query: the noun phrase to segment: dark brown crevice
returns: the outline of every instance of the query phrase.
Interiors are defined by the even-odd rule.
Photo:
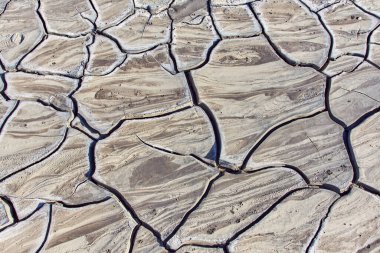
[[[211,190],[212,185],[216,182],[215,181],[222,177],[224,174],[223,172],[219,172],[219,174],[215,176],[210,180],[209,181],[207,186],[204,191],[202,195],[192,208],[189,209],[185,214],[182,219],[176,226],[170,234],[165,238],[164,242],[165,246],[168,242],[178,231],[186,222],[189,216],[200,206],[203,201],[208,195]]]
[[[334,185],[330,184],[324,183],[325,184],[317,185],[310,184],[311,187],[315,187],[317,188],[326,190],[331,191],[340,195],[341,195],[346,191],[342,191],[341,189]]]
[[[264,170],[276,168],[286,168],[291,170],[298,174],[310,188],[318,188],[328,190],[338,194],[341,195],[341,191],[337,186],[330,184],[326,183],[320,184],[313,184],[304,172],[299,168],[293,165],[286,164],[282,164],[280,165],[271,165],[260,168],[254,170],[250,170],[250,171],[245,170],[239,171],[243,173],[250,174],[256,173]]]
[[[253,227],[257,224],[263,219],[277,207],[281,202],[294,193],[295,193],[302,190],[309,189],[311,189],[308,187],[304,187],[300,188],[297,188],[290,191],[286,193],[282,196],[273,204],[269,207],[257,218],[252,222],[237,232],[225,242],[225,247],[228,248],[229,244],[237,238],[242,234],[248,230]]]
[[[330,8],[330,7],[339,3],[340,3],[340,0],[336,0],[335,2],[330,3],[319,9],[314,12],[317,12],[318,13],[325,9]]]
[[[146,142],[147,141],[142,140],[137,134],[135,135],[139,140],[140,142],[147,146],[151,148],[168,154],[180,156],[188,156],[190,155],[183,154],[173,151],[163,148],[158,147]]]
[[[89,147],[88,154],[89,168],[86,174],[85,175],[86,177],[91,179],[93,176],[95,172],[96,166],[95,151],[96,145],[98,141],[99,140],[93,140],[90,145]]]
[[[0,16],[6,11],[8,6],[12,0],[8,0],[4,6],[4,8],[2,12],[0,12]]]
[[[356,161],[351,142],[350,136],[351,132],[351,128],[347,126],[344,122],[336,117],[335,116],[332,112],[330,105],[330,98],[329,100],[332,82],[332,78],[331,77],[327,77],[326,83],[325,98],[325,106],[328,112],[330,119],[332,120],[339,125],[344,129],[342,138],[352,167],[353,169],[353,175],[352,182],[355,183],[359,179],[360,175],[358,165]]]
[[[171,60],[173,64],[174,73],[171,73],[169,70],[168,72],[172,74],[176,74],[179,73],[177,61],[173,52],[172,44],[170,43],[168,43],[168,53]]]
[[[374,115],[375,114],[380,112],[380,106],[376,108],[375,108],[368,112],[364,114],[360,117],[353,123],[347,127],[350,131],[351,130],[355,128],[361,124],[370,117]]]
[[[48,238],[50,230],[52,219],[52,214],[53,208],[52,204],[49,204],[49,214],[47,227],[44,239],[39,247],[36,251],[36,253],[42,252],[41,251],[44,247]]]
[[[176,249],[176,251],[180,250],[182,248],[190,246],[193,247],[208,249],[222,249],[224,248],[224,244],[215,244],[207,245],[209,244],[192,243],[185,243],[180,246],[180,247]]]
[[[17,109],[20,103],[20,102],[21,101],[17,100],[13,108],[12,109],[7,115],[4,119],[3,123],[0,126],[0,135],[1,135],[4,128],[10,118]]]
[[[360,174],[359,167],[356,160],[352,145],[350,136],[351,134],[351,130],[345,129],[343,133],[343,141],[349,158],[351,165],[353,169],[353,177],[352,182],[355,183],[359,180]]]
[[[187,71],[196,70],[201,68],[208,64],[211,58],[211,56],[214,50],[217,46],[222,40],[221,39],[217,39],[213,41],[213,43],[208,49],[206,53],[206,56],[204,61],[195,67],[192,68],[187,70]]]
[[[43,106],[52,108],[52,109],[57,111],[60,112],[67,112],[67,110],[62,109],[53,104],[46,102],[41,99],[38,99],[34,101],[42,105]]]
[[[220,128],[215,115],[212,110],[208,107],[208,105],[200,101],[199,94],[195,83],[193,79],[191,71],[184,71],[184,72],[190,92],[193,104],[200,107],[205,113],[209,120],[212,126],[214,134],[215,140],[215,161],[218,166],[220,162],[220,158],[222,147],[222,141],[221,137]]]
[[[208,14],[211,20],[212,25],[220,41],[221,39],[222,41],[222,36],[217,26],[216,26],[214,18],[212,14],[211,1],[212,0],[207,0],[207,8]]]
[[[5,77],[6,70],[5,70],[5,66],[1,66],[0,67],[0,85],[2,82],[3,86],[2,89],[0,91],[0,95],[7,101],[11,100],[10,99],[8,95],[7,96],[6,92],[8,85],[7,81]],[[1,69],[3,69],[4,71],[4,73],[1,73]],[[1,65],[2,65],[1,58],[0,61]]]
[[[170,38],[168,44],[168,53],[170,58],[173,63],[174,72],[177,73],[179,73],[177,61],[173,52],[173,48],[172,46],[174,38],[174,21],[171,15],[170,14],[169,9],[171,6],[175,1],[175,0],[171,2],[167,11],[168,17],[169,17],[171,21],[170,28]]]
[[[91,53],[90,48],[95,42],[95,34],[92,34],[91,38],[91,42],[89,43],[85,46],[87,58],[84,63],[83,68],[82,74],[80,75],[79,79],[82,80],[78,83],[78,87],[77,89],[78,91],[80,87],[84,77],[85,76],[89,61],[90,61]]]
[[[17,213],[14,206],[12,202],[8,197],[3,195],[4,196],[0,196],[0,199],[7,204],[11,215],[13,219],[13,223],[17,223],[19,220]]]
[[[84,206],[96,205],[107,201],[112,198],[108,196],[102,199],[88,202],[84,202],[79,204],[70,204],[66,203],[63,201],[55,201],[51,202],[51,204],[55,203],[62,206],[62,207],[67,208],[73,209],[77,208],[86,207]]]
[[[233,4],[222,4],[224,3],[220,4],[212,3],[211,6],[216,7],[229,7],[244,6],[248,4],[250,4],[256,2],[263,1],[261,0],[253,0],[247,1],[247,0],[240,3],[236,4],[230,1]],[[212,1],[214,0],[210,0]]]
[[[170,44],[168,42],[158,43],[152,46],[147,49],[132,51],[131,51],[124,49],[120,42],[114,37],[106,32],[107,31],[101,31],[97,30],[96,32],[95,30],[95,34],[98,34],[108,38],[109,39],[113,41],[121,52],[128,55],[134,55],[146,53],[155,49],[160,46],[166,45]]]
[[[87,136],[87,137],[93,141],[97,140],[96,139],[96,138],[90,135],[90,134],[83,130],[77,127],[72,125],[72,123],[70,123],[70,126],[71,128],[76,130]]]
[[[199,107],[203,109],[203,110],[207,116],[212,126],[214,134],[215,140],[215,161],[218,166],[219,166],[221,162],[220,160],[222,148],[222,139],[220,131],[220,128],[216,117],[212,110],[208,107],[208,105],[204,103],[201,103],[200,102]]]
[[[341,127],[345,129],[347,126],[344,122],[335,116],[332,112],[330,104],[330,92],[332,83],[332,79],[331,77],[327,77],[326,81],[325,96],[325,106],[330,118],[336,123],[341,126]]]
[[[325,223],[327,219],[330,214],[333,207],[342,197],[348,194],[351,190],[351,187],[349,190],[335,200],[329,207],[325,215],[320,221],[320,223],[316,232],[310,241],[305,251],[305,253],[311,253],[314,246],[317,241],[320,234],[321,233]]]
[[[41,0],[37,0],[37,7],[36,12],[38,17],[39,17],[41,24],[42,22],[43,28],[45,35],[49,34],[48,31],[46,22],[44,18],[43,17],[42,13],[40,12],[41,4]]]
[[[199,95],[197,89],[197,88],[194,82],[191,71],[183,71],[184,75],[185,75],[189,90],[190,90],[190,92],[193,104],[195,105],[199,105],[200,103]]]
[[[380,70],[380,66],[375,63],[372,61],[368,59],[366,59],[365,62],[366,62],[379,70]]]
[[[211,163],[200,157],[195,154],[184,154],[177,152],[173,150],[169,150],[164,148],[158,147],[149,143],[144,140],[143,140],[137,135],[135,136],[145,145],[152,149],[157,150],[160,152],[166,153],[171,155],[175,155],[185,157],[191,157],[195,159],[201,163],[207,166],[213,167],[217,169],[219,169],[217,165],[213,163]],[[221,167],[220,169],[222,169]]]
[[[351,73],[352,73],[357,70],[360,66],[366,62],[367,63],[380,70],[380,67],[371,61],[369,60],[372,42],[371,41],[373,35],[376,30],[380,27],[380,22],[375,28],[368,33],[366,41],[366,50],[364,55],[357,53],[351,53],[349,52],[339,56],[335,59],[337,59],[345,55],[355,57],[362,58],[362,61],[358,64],[351,70],[347,72],[348,71],[342,71],[339,73],[333,76],[330,77],[333,78],[337,76],[338,76],[344,72]],[[367,95],[363,93],[360,94],[368,96]],[[372,99],[374,98],[368,97]]]
[[[208,161],[203,158],[198,156],[195,154],[184,154],[177,152],[173,150],[169,150],[164,148],[158,147],[149,143],[144,140],[142,140],[137,134],[136,136],[142,143],[150,148],[151,148],[160,152],[166,153],[171,155],[175,155],[185,157],[191,157],[195,159],[206,166],[208,166],[212,167],[216,169],[220,169],[221,171],[225,171],[228,173],[229,173],[228,168],[224,168],[219,166],[214,163]],[[233,173],[236,174],[238,173]]]
[[[189,154],[189,156],[190,156],[197,160],[201,163],[202,163],[207,166],[213,167],[219,169],[223,169],[219,166],[217,166],[215,162],[214,163],[214,159],[213,162],[208,161],[203,158],[198,156],[194,154]]]
[[[72,109],[73,117],[71,122],[70,123],[70,127],[74,128],[78,130],[86,135],[92,139],[94,139],[94,138],[85,132],[76,127],[72,126],[72,124],[73,120],[77,117],[79,120],[82,126],[86,128],[89,131],[94,134],[100,135],[100,132],[89,125],[86,120],[83,116],[79,114],[78,104],[77,100],[73,97],[76,92],[82,87],[83,79],[85,77],[85,73],[90,59],[90,55],[91,53],[89,48],[95,41],[95,35],[93,35],[92,40],[92,42],[87,45],[86,48],[88,56],[86,61],[83,67],[83,72],[81,77],[75,79],[78,80],[77,86],[68,96],[68,97],[72,102]]]
[[[96,31],[97,29],[97,27],[96,23],[99,17],[99,13],[94,3],[93,4],[93,0],[88,0],[91,6],[95,13],[95,20],[92,22],[91,20],[87,20],[92,23],[93,27],[93,31]],[[84,16],[83,18],[85,18]]]
[[[345,54],[340,55],[334,58],[331,58],[330,61],[335,61],[344,56],[350,56],[360,58],[362,59],[355,67],[350,70],[342,70],[339,72],[335,74],[331,75],[326,74],[326,76],[327,76],[332,79],[337,77],[344,73],[352,73],[356,71],[360,66],[366,62],[366,60],[363,55],[357,56],[358,55],[353,55],[349,53],[345,53]]]
[[[197,18],[201,16],[199,15],[193,18],[188,22],[187,21],[183,21],[180,23],[185,24],[191,26],[197,26],[203,23],[203,22],[206,17],[207,16],[203,16],[199,22],[197,23],[190,23],[190,22],[195,20]]]
[[[6,91],[0,91],[0,100],[1,98],[4,99],[6,101],[10,101],[11,100],[7,95],[5,92]]]
[[[355,1],[349,0],[349,2],[350,2],[363,12],[375,18],[380,20],[380,16],[378,16],[378,15],[367,10],[361,6],[356,3]]]
[[[249,39],[253,38],[258,37],[262,34],[260,33],[261,34],[245,35],[235,35],[227,36],[223,36],[223,40],[239,39]]]
[[[135,226],[132,231],[130,239],[130,246],[128,252],[128,253],[132,253],[134,248],[134,246],[136,242],[138,232],[141,226],[140,224],[139,224]]]
[[[0,58],[0,71],[6,71],[6,68],[3,62],[2,63],[1,55]]]
[[[74,39],[77,38],[84,37],[92,33],[93,32],[88,32],[80,33],[75,35],[71,35],[65,34],[54,32],[48,32],[48,35],[52,35],[54,36],[66,38],[70,39]]]
[[[71,75],[58,73],[57,73],[46,71],[42,71],[30,70],[19,67],[16,71],[6,71],[5,74],[8,73],[15,73],[19,72],[23,73],[32,74],[40,76],[47,76],[45,75],[54,76],[64,77],[66,78],[73,79],[77,80],[79,78]]]
[[[84,127],[92,133],[100,136],[102,134],[99,131],[89,125],[84,117],[79,113],[78,114],[78,110],[77,101],[73,98],[72,97],[73,105],[73,112],[76,117],[80,120],[82,126]]]
[[[53,150],[43,157],[24,167],[15,171],[0,179],[0,183],[4,182],[4,181],[13,176],[35,165],[47,159],[57,152],[61,147],[65,141],[67,137],[68,131],[69,128],[66,128],[62,139],[60,142]]]
[[[277,165],[267,166],[254,170],[249,171],[243,170],[244,173],[250,174],[257,173],[257,172],[269,169],[275,168],[279,168],[284,167],[282,168],[287,168],[295,172],[304,180],[306,184],[310,185],[311,183],[308,177],[304,174],[302,170],[295,166],[287,164],[283,164],[281,165]]]
[[[73,93],[69,94],[68,98],[69,97],[71,99],[73,108],[72,107],[72,112],[74,116],[73,119],[73,121],[76,116],[78,118],[82,126],[84,127],[92,133],[100,136],[101,134],[98,130],[89,125],[87,121],[78,111],[78,103],[76,99],[72,96],[78,91],[79,87]]]
[[[324,112],[326,112],[326,109],[324,109],[313,113],[309,115],[298,117],[281,123],[275,126],[270,129],[261,137],[260,138],[249,151],[245,157],[240,168],[240,170],[245,170],[249,161],[254,153],[257,149],[271,134],[277,130],[282,127],[290,124],[297,121],[314,117]]]
[[[380,22],[375,28],[368,33],[366,44],[367,44],[366,49],[365,56],[364,54],[364,58],[363,62],[364,61],[368,59],[370,55],[371,45],[372,43],[371,42],[373,35],[377,30],[377,28],[378,30],[380,26]]]
[[[376,197],[380,197],[380,190],[377,189],[365,183],[359,181],[355,183],[358,187],[369,193],[378,196]]]

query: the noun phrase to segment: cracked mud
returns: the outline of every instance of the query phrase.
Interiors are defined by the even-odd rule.
[[[0,252],[105,252],[185,253],[296,252],[380,252],[380,2],[375,0],[46,0],[0,0]]]

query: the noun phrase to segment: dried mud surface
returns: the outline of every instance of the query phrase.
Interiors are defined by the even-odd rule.
[[[25,252],[106,252],[183,253],[316,252],[380,252],[380,2],[375,0],[44,0],[0,0],[0,252],[20,253]]]

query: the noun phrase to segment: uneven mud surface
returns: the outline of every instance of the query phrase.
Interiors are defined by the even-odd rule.
[[[220,253],[231,252],[380,252],[380,1],[376,0],[120,0],[0,0],[0,252],[106,252],[180,252]]]

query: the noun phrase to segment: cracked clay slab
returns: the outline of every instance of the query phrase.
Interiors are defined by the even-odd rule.
[[[378,168],[380,167],[380,145],[379,147],[380,139],[380,113],[376,113],[368,118],[360,125],[353,129],[350,136],[354,153],[358,164],[360,175],[360,181],[380,190],[380,172]]]
[[[267,0],[262,2],[254,3],[253,6],[257,13],[260,13],[259,19],[262,20],[263,25],[266,32],[270,38],[281,51],[294,61],[298,63],[311,64],[321,67],[326,61],[328,56],[330,44],[328,33],[324,29],[319,21],[317,16],[311,12],[298,1],[294,0],[278,1]]]
[[[67,208],[59,206],[53,206],[51,228],[42,252],[60,253],[73,252],[110,252],[110,248],[114,252],[128,252],[130,247],[131,233],[136,224],[130,215],[124,211],[118,202],[112,199],[97,204],[93,204],[82,207],[74,208]]]
[[[296,167],[302,171],[310,181],[313,184],[321,185],[326,184],[332,185],[343,191],[349,186],[353,176],[353,170],[342,138],[343,134],[343,128],[333,122],[329,117],[327,111],[315,116],[294,121],[276,130],[257,147],[247,165],[247,170],[253,170],[275,165],[279,166],[285,164]]]
[[[379,214],[380,202],[379,197],[375,196],[356,187],[354,187],[350,193],[339,200],[332,208],[319,235],[319,240],[312,246],[312,252],[320,253],[325,252],[340,252],[344,253],[355,252],[375,252],[379,250],[379,244],[378,246],[379,236],[380,218]],[[336,242],[344,242],[346,243],[337,245]],[[361,206],[358,209],[356,205]]]
[[[146,144],[142,140],[173,150],[179,152],[197,153],[200,151],[191,139],[198,138],[198,143],[203,143],[207,148],[201,153],[206,155],[212,147],[213,142],[201,137],[202,129],[188,132],[185,125],[180,125],[176,135],[169,132],[158,132],[151,137],[146,135],[141,120],[130,122],[126,122],[108,138],[99,142],[95,148],[96,167],[94,178],[103,184],[110,185],[121,193],[142,220],[149,223],[165,237],[169,234],[180,221],[187,211],[195,204],[205,190],[210,179],[218,175],[218,171],[185,154],[181,155],[163,151]],[[183,135],[183,142],[175,140],[180,140]],[[169,124],[167,128],[172,128]],[[154,121],[150,123],[154,125]]]
[[[10,252],[18,252],[22,253],[35,252],[40,249],[43,244],[46,233],[48,227],[50,212],[49,204],[44,206],[32,214],[29,218],[25,220],[21,220],[13,225],[7,228],[1,232],[0,241],[0,249]]]
[[[0,175],[2,179],[11,174],[15,173],[32,164],[44,159],[58,147],[64,139],[66,134],[66,124],[69,117],[69,113],[63,112],[58,112],[48,107],[36,103],[26,102],[22,102],[13,114],[4,127],[0,137],[0,166],[1,170]]]
[[[53,35],[49,35],[42,43],[37,46],[35,50],[34,50],[23,59],[20,66],[24,69],[31,72],[35,71],[39,72],[66,75],[72,77],[79,77],[83,71],[84,66],[88,56],[86,48],[91,42],[91,36],[86,36],[75,38],[69,38]]]
[[[328,211],[329,206],[337,199],[339,195],[331,191],[316,189],[305,189],[293,193],[282,202],[269,214],[262,219],[257,225],[243,233],[234,241],[230,244],[230,252],[250,252],[253,247],[257,250],[263,252],[267,251],[272,252],[305,252],[312,240],[319,227],[320,222],[324,217]]]
[[[74,91],[78,85],[78,81],[74,79],[59,76],[47,75],[38,75],[20,72],[5,73],[5,80],[8,82],[7,95],[12,99],[27,101],[34,101],[41,100],[47,104],[51,104],[62,110],[69,111],[71,106],[71,101],[67,97],[70,93]]]
[[[191,104],[190,92],[187,86],[185,77],[183,73],[173,75],[165,69],[170,67],[170,59],[164,54],[168,51],[166,47],[160,47],[150,52],[129,56],[125,62],[113,72],[105,76],[85,76],[81,88],[75,93],[74,97],[78,101],[79,111],[86,119],[91,126],[103,133],[108,131],[122,119],[126,119],[139,118],[153,116],[162,114],[182,108]],[[103,83],[107,83],[106,87]]]
[[[158,45],[169,41],[171,21],[167,13],[164,12],[154,15],[143,9],[137,9],[134,14],[130,16],[119,25],[105,30],[105,33],[112,36],[118,40],[124,50],[134,52],[140,52],[148,50]]]
[[[194,71],[193,78],[198,90],[200,100],[206,103],[213,112],[219,125],[222,138],[222,145],[221,158],[222,162],[236,166],[241,164],[251,148],[260,138],[264,134],[273,127],[289,119],[307,115],[324,108],[325,77],[315,70],[308,68],[294,67],[287,64],[274,52],[263,35],[254,38],[225,40],[218,44],[211,56],[210,62],[203,68]]]
[[[365,114],[380,106],[380,99],[379,78],[380,70],[367,63],[365,63],[353,72],[348,73],[344,73],[332,79],[331,84],[331,88],[329,96],[329,101],[332,114],[342,121],[347,125],[352,124]]]
[[[21,0],[11,0],[7,5],[0,17],[0,58],[6,67],[15,68],[19,61],[31,50],[39,43],[44,35],[43,25],[36,12],[37,6],[37,1]]]
[[[74,129],[69,129],[66,137],[62,145],[52,154],[44,160],[32,166],[27,170],[21,172],[16,176],[6,179],[0,186],[0,191],[9,196],[28,199],[47,199],[57,201],[62,201],[67,204],[79,204],[96,201],[104,198],[109,195],[104,190],[89,182],[85,176],[89,167],[89,163],[87,155],[91,141],[87,136]]]
[[[170,240],[169,243],[173,248],[177,248],[184,244],[190,243],[211,244],[224,243],[236,234],[240,230],[248,226],[272,205],[282,197],[295,189],[307,186],[300,175],[291,170],[284,168],[266,169],[252,174],[227,174],[216,180],[212,186],[208,195],[196,210],[191,213],[189,217],[183,225]]]
[[[41,4],[40,11],[44,20],[45,20],[46,26],[49,32],[68,35],[69,36],[78,36],[82,34],[89,33],[93,27],[92,22],[94,22],[96,15],[95,11],[92,7],[89,0],[40,0]]]

